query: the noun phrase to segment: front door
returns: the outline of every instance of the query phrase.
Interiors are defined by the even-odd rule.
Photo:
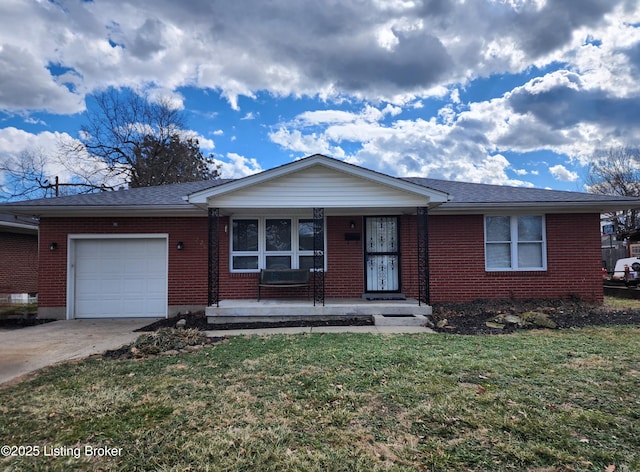
[[[400,287],[400,264],[398,221],[398,217],[367,217],[365,225],[365,236],[366,240],[365,253],[366,287],[367,292],[398,292]]]

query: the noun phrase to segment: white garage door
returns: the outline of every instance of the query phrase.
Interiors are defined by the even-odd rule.
[[[74,308],[73,313],[75,318],[146,317],[165,317],[167,309],[167,252],[166,239],[162,238],[130,239],[78,239],[74,241],[75,255],[74,262]]]

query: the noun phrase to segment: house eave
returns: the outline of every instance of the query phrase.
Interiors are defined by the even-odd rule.
[[[5,222],[0,223],[0,232],[7,232],[25,234],[32,234],[34,235],[38,233],[38,225],[33,225],[17,223]]]
[[[603,213],[623,210],[631,208],[640,208],[640,201],[634,202],[612,201],[603,201],[595,202],[501,202],[461,203],[449,202],[439,206],[430,211],[434,214],[450,215],[463,214],[509,213],[517,212],[561,213]]]
[[[109,217],[113,216],[124,217],[137,217],[178,216],[182,217],[195,216],[206,216],[206,212],[197,206],[185,205],[169,206],[165,205],[157,206],[146,206],[128,205],[116,206],[112,205],[104,206],[38,206],[27,205],[21,206],[16,205],[8,209],[8,212],[16,215],[38,217]]]

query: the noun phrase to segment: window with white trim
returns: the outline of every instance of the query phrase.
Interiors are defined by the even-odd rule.
[[[279,217],[241,217],[231,219],[231,243],[230,266],[232,272],[255,272],[263,268],[269,269],[306,268],[312,270],[314,253],[313,249],[314,233],[313,219],[309,218]],[[323,253],[326,254],[326,239],[323,233],[322,238]],[[323,266],[327,264],[324,259]]]
[[[487,271],[532,270],[546,270],[546,240],[545,219],[543,215],[519,215],[517,216],[485,216],[485,266]]]

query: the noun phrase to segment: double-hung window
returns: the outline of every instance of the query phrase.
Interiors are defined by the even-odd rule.
[[[270,269],[278,269],[299,268],[314,269],[314,239],[315,235],[313,219],[307,218],[279,217],[255,217],[253,218],[233,218],[231,225],[231,258],[230,263],[231,271],[238,272],[253,272],[263,268]],[[321,250],[326,254],[324,232],[321,236]]]
[[[520,215],[518,216],[485,216],[485,266],[487,271],[522,270],[546,270],[546,236],[544,215]]]

